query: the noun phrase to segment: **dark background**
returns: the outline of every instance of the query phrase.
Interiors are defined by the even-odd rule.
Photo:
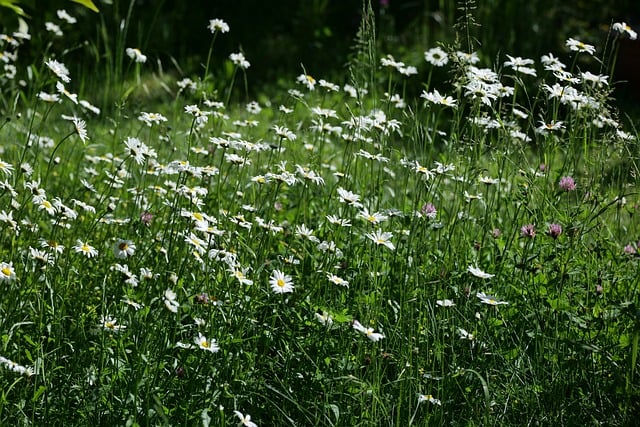
[[[207,27],[210,18],[220,18],[230,24],[231,32],[217,36],[214,48],[214,60],[228,57],[231,52],[243,51],[252,65],[247,74],[254,91],[263,85],[291,79],[302,72],[302,65],[313,76],[329,79],[344,72],[360,22],[363,5],[361,0],[286,0],[274,1],[252,0],[199,0],[177,1],[155,0],[94,0],[101,12],[97,14],[67,0],[23,0],[21,4],[30,17],[26,20],[34,34],[47,20],[59,23],[54,11],[63,8],[79,20],[75,26],[62,26],[66,34],[59,44],[68,48],[66,64],[80,63],[84,69],[107,62],[107,50],[117,48],[119,35],[124,37],[123,47],[139,47],[149,58],[149,64],[161,62],[164,68],[180,75],[201,76],[212,36]],[[564,42],[569,36],[597,45],[601,55],[611,22],[624,21],[640,30],[640,0],[553,1],[549,0],[485,0],[467,3],[478,25],[471,25],[471,36],[479,41],[476,46],[484,55],[485,65],[495,64],[497,55],[507,54],[538,59],[542,53],[565,53]],[[455,41],[454,25],[464,15],[459,7],[463,2],[440,0],[371,0],[377,19],[377,41],[381,52],[390,53],[409,64],[421,64],[422,52],[442,41],[451,43]],[[617,63],[620,78],[633,79],[640,71],[631,63],[640,61],[638,43],[626,43],[624,55]],[[8,32],[16,28],[16,16],[8,9],[0,8],[0,23]],[[121,22],[126,19],[129,24],[126,35],[119,32]]]

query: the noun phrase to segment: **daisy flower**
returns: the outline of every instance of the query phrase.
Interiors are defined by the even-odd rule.
[[[54,59],[50,59],[45,61],[45,65],[61,80],[65,83],[70,83],[69,71],[66,66],[62,63]]]
[[[592,55],[595,54],[595,47],[592,45],[586,44],[578,40],[570,38],[566,41],[566,45],[571,51],[582,52],[587,53]]]
[[[441,406],[441,402],[440,400],[435,398],[431,395],[430,394],[426,395],[422,394],[419,394],[418,398],[418,402],[420,403],[424,402],[428,402],[435,405]]]
[[[13,165],[9,163],[5,162],[0,159],[0,173],[6,177],[11,175],[14,169]]]
[[[0,356],[0,365],[4,365],[8,369],[12,371],[28,377],[34,375],[34,369],[31,367],[26,367],[18,364],[10,360]]]
[[[194,338],[195,343],[203,350],[209,351],[213,353],[217,353],[220,349],[215,339],[208,340],[205,336],[200,333],[199,333],[198,337]]]
[[[609,76],[603,75],[598,74],[598,75],[592,73],[588,71],[581,73],[581,75],[583,82],[588,82],[593,83],[598,86],[608,85],[608,82]]]
[[[475,336],[471,333],[462,328],[458,328],[457,330],[459,335],[459,338],[464,340],[468,340],[472,341],[475,340]]]
[[[278,137],[291,141],[292,141],[296,140],[297,136],[296,134],[291,131],[287,128],[282,126],[274,125],[273,129]]]
[[[86,144],[87,140],[89,139],[88,136],[86,128],[86,123],[85,121],[74,116],[71,121],[74,125],[76,132],[81,140],[82,142]]]
[[[445,307],[450,307],[455,306],[455,304],[452,300],[446,299],[442,300],[437,300],[436,303],[438,306]]]
[[[126,296],[120,301],[132,307],[136,311],[142,308],[143,306],[140,304],[132,300],[127,296]]]
[[[496,86],[492,84],[487,83],[480,80],[473,80],[464,86],[465,90],[466,88],[465,96],[470,96],[472,100],[478,99],[486,105],[491,106],[493,100],[497,99],[497,95],[494,90]]]
[[[12,263],[8,263],[2,262],[0,264],[0,282],[10,282],[15,280],[16,278],[15,270],[14,269]]]
[[[547,135],[551,132],[557,131],[561,130],[565,128],[564,122],[560,121],[556,121],[552,120],[549,124],[543,121],[539,121],[540,125],[536,128],[535,132],[542,135]]]
[[[319,323],[320,323],[324,326],[328,326],[329,327],[333,325],[333,319],[331,315],[325,311],[321,312],[323,313],[315,313],[315,316]]]
[[[406,102],[401,98],[399,94],[394,94],[389,98],[389,102],[391,102],[396,108],[400,109],[404,109],[406,106]],[[385,95],[387,95],[388,96],[389,95],[385,93]]]
[[[470,265],[466,270],[474,276],[479,278],[486,279],[491,278],[495,276],[494,274],[487,273],[477,267]]]
[[[425,61],[436,67],[441,67],[447,64],[449,59],[447,54],[441,47],[436,47],[424,52]]]
[[[505,67],[511,67],[514,71],[533,76],[536,76],[536,70],[528,66],[534,64],[534,61],[531,59],[524,59],[520,57],[513,57],[509,55],[506,55],[509,60],[503,63]]]
[[[470,66],[467,73],[467,77],[472,81],[476,80],[480,81],[484,83],[499,83],[499,78],[498,74],[494,71],[488,68],[479,68],[474,66]]]
[[[357,320],[353,320],[353,328],[357,331],[363,334],[368,337],[371,341],[376,342],[386,337],[383,334],[374,332],[374,329],[365,327]]]
[[[480,60],[479,56],[477,52],[472,52],[470,53],[458,51],[455,54],[455,55],[459,62],[466,64],[475,64],[479,62]]]
[[[359,208],[363,206],[360,202],[360,195],[358,195],[341,187],[340,186],[337,190],[340,201],[349,205],[358,207]]]
[[[366,209],[363,209],[363,210],[359,212],[357,216],[360,218],[365,220],[372,224],[378,224],[383,221],[386,221],[389,217],[379,212],[371,213]]]
[[[237,267],[233,267],[235,268],[230,268],[228,271],[232,273],[232,277],[236,278],[240,283],[240,284],[251,285],[253,284],[253,281],[247,278],[246,275],[249,269],[249,267],[243,268]]]
[[[240,53],[234,53],[230,54],[229,58],[233,64],[237,66],[242,69],[247,69],[250,67],[250,63],[248,62],[243,54],[244,53],[238,52]]]
[[[620,22],[618,23],[614,23],[612,27],[612,29],[622,35],[623,34],[627,34],[631,40],[636,40],[637,38],[637,32],[635,31],[628,25],[624,22]]]
[[[62,83],[58,81],[57,83],[56,81],[56,88],[59,93],[64,95],[68,97],[70,100],[76,104],[78,104],[78,98],[77,94],[74,94],[68,91]]]
[[[335,215],[327,215],[326,217],[329,222],[329,223],[343,227],[351,227],[351,223],[350,220],[340,218]]]
[[[488,176],[482,176],[478,177],[478,182],[482,183],[486,185],[494,185],[499,183],[500,182],[499,179],[495,178],[492,178]]]
[[[0,222],[3,222],[7,224],[14,230],[18,232],[19,232],[20,228],[17,223],[13,218],[13,211],[9,210],[8,214],[5,210],[1,210],[3,211],[0,211]]]
[[[83,242],[83,241],[78,239],[75,246],[71,247],[76,253],[80,253],[88,258],[96,257],[97,256],[99,252],[93,247],[87,243]]]
[[[381,230],[377,230],[374,232],[365,234],[365,236],[372,240],[376,245],[383,245],[390,249],[390,250],[394,250],[395,248],[394,244],[390,240],[394,235],[390,232],[382,232]]]
[[[163,122],[167,122],[167,118],[161,114],[157,113],[155,113],[141,112],[138,118],[138,120],[142,121],[143,122],[148,126],[152,126],[154,124],[159,124]]]
[[[464,194],[465,200],[469,203],[473,200],[482,200],[482,193],[479,193],[475,195],[473,195],[469,194],[465,189]]]
[[[147,56],[143,54],[142,53],[139,49],[135,48],[127,48],[125,51],[126,55],[137,63],[145,63],[147,59]]]
[[[99,325],[102,328],[109,331],[114,332],[118,332],[127,328],[125,325],[118,325],[116,319],[110,316],[105,316],[103,315],[100,320]]]
[[[406,76],[410,76],[413,75],[418,74],[418,71],[416,67],[414,66],[403,66],[398,68],[398,71],[402,74]]]
[[[476,295],[480,300],[484,304],[496,306],[497,305],[508,305],[509,303],[505,301],[501,301],[496,299],[494,296],[488,295],[483,292],[478,292]]]
[[[56,254],[60,254],[64,252],[65,247],[54,240],[48,240],[40,238],[39,241],[41,247],[50,250]]]
[[[51,22],[45,22],[45,29],[50,32],[59,37],[63,36],[63,32],[61,30],[59,26]]]
[[[211,19],[208,26],[209,30],[213,33],[219,32],[222,33],[226,33],[230,31],[230,27],[229,26],[226,22],[221,19]]]
[[[85,100],[80,100],[79,103],[81,106],[87,110],[88,110],[97,115],[99,115],[101,111],[99,108],[93,105],[87,101]]]
[[[142,165],[146,159],[151,158],[156,158],[157,154],[155,150],[149,147],[137,138],[135,137],[127,137],[124,143],[126,150],[127,154],[132,156],[137,165]]]
[[[631,141],[635,139],[635,137],[629,133],[626,132],[619,129],[616,129],[616,136],[620,139],[624,141]]]
[[[29,247],[29,255],[32,260],[36,261],[40,268],[44,270],[49,265],[54,265],[54,260],[50,254],[44,250],[36,249],[38,248]]]
[[[318,83],[320,87],[322,87],[330,91],[336,92],[340,90],[340,87],[336,84],[327,81],[323,79],[320,79]]]
[[[56,94],[50,94],[45,92],[42,92],[38,93],[38,99],[42,100],[42,101],[50,103],[56,103],[60,102],[60,97]]]
[[[164,293],[163,300],[165,305],[168,310],[174,313],[177,313],[180,304],[177,300],[177,294],[173,291],[170,289],[166,289]]]
[[[278,270],[274,270],[271,276],[269,281],[271,288],[274,293],[289,293],[293,292],[294,287],[293,282],[291,277]]]
[[[334,241],[322,241],[321,243],[317,245],[316,249],[322,252],[329,252],[333,253],[337,256],[336,257],[340,258],[343,256],[343,252],[337,247]]]
[[[296,225],[295,231],[295,235],[298,237],[303,238],[315,243],[319,243],[320,241],[317,237],[313,235],[314,231],[313,230],[308,228],[305,224],[300,224],[302,225]]]
[[[323,178],[314,171],[296,164],[296,171],[302,178],[310,181],[316,185],[324,185],[325,183]]]
[[[405,63],[398,61],[396,61],[392,55],[388,54],[385,56],[387,57],[381,58],[381,65],[385,67],[389,67],[397,69],[401,67],[404,67]]]
[[[307,87],[308,90],[313,91],[315,88],[316,81],[312,76],[305,74],[300,74],[296,79],[297,82]]]
[[[435,104],[440,105],[456,108],[457,106],[456,101],[450,96],[444,96],[439,93],[439,91],[434,89],[434,92],[426,92],[424,89],[420,96],[420,97],[425,99],[430,102]]]
[[[123,259],[133,255],[135,252],[136,246],[132,241],[128,240],[118,239],[113,246],[114,254],[116,258]]]
[[[236,410],[234,413],[240,420],[239,425],[241,425],[247,427],[257,427],[257,424],[251,421],[251,417],[249,414],[245,415],[240,412]]]
[[[349,282],[331,273],[327,273],[327,277],[330,282],[337,285],[345,287],[349,287]]]
[[[541,56],[541,61],[545,69],[551,71],[562,71],[566,66],[556,57],[551,53]]]
[[[62,9],[56,11],[58,18],[64,21],[69,24],[75,24],[77,21],[77,19],[69,14],[66,10]]]

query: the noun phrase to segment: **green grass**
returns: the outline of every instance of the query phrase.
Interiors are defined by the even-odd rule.
[[[629,425],[638,411],[637,355],[640,320],[638,313],[638,145],[633,123],[623,123],[609,101],[610,83],[562,82],[565,90],[551,97],[557,78],[535,59],[535,77],[505,65],[506,57],[491,65],[495,78],[479,63],[476,74],[452,49],[442,70],[428,63],[397,64],[375,49],[374,23],[366,13],[351,66],[336,90],[307,76],[252,108],[229,100],[247,95],[245,73],[214,53],[207,70],[228,67],[228,82],[192,75],[195,90],[181,90],[168,76],[156,90],[172,101],[156,102],[144,63],[112,73],[117,109],[105,104],[97,117],[61,95],[59,104],[42,101],[39,92],[54,93],[57,78],[47,65],[35,63],[25,87],[3,77],[3,108],[14,115],[1,125],[0,184],[0,337],[0,425],[237,425],[236,409],[259,425]],[[588,53],[571,52],[566,78],[600,70]],[[86,119],[88,141],[80,141],[78,128],[62,114]],[[292,279],[292,292],[278,293],[277,279],[280,272]],[[140,118],[143,112],[160,114],[167,120],[147,125]],[[73,93],[76,78],[89,85],[91,76],[72,76],[66,88]],[[432,83],[431,74],[445,72],[446,83]],[[536,131],[542,123],[561,124],[554,130]],[[407,66],[417,66],[419,75],[404,76]],[[508,96],[493,96],[499,81]],[[433,91],[453,98],[441,104]],[[99,103],[86,91],[79,98]],[[473,86],[479,79],[495,86]],[[353,85],[354,97],[342,86]]]

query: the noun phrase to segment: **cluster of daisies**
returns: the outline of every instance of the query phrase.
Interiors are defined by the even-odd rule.
[[[523,126],[529,127],[530,115],[526,108],[507,101],[513,99],[518,85],[522,85],[526,78],[538,76],[534,59],[506,56],[508,60],[503,63],[503,72],[516,86],[507,85],[502,82],[499,74],[491,69],[478,67],[481,58],[474,52],[470,53],[459,52],[447,53],[440,46],[426,51],[424,56],[427,63],[434,67],[443,67],[453,62],[459,74],[454,89],[458,96],[442,94],[438,89],[423,90],[420,97],[430,104],[456,109],[462,101],[473,105],[479,103],[481,108],[479,114],[469,117],[470,121],[487,132],[493,129],[501,129],[507,132],[509,137],[517,141],[530,142],[534,136],[545,138],[560,134],[566,130],[565,123],[554,118],[538,121],[539,125],[532,129],[534,135],[529,134]],[[609,88],[609,76],[585,71],[570,72],[559,58],[550,53],[540,58],[545,75],[540,86],[546,94],[548,103],[558,102],[589,118],[597,128],[613,128],[616,137],[622,140],[634,139],[632,135],[622,130],[620,123],[615,120],[606,104],[606,98]],[[576,54],[595,55],[596,51],[594,46],[569,38],[565,44],[569,51]],[[611,28],[620,37],[625,36],[635,40],[637,34],[624,23],[617,23]],[[404,66],[383,59],[382,66],[393,66],[400,74],[405,74]],[[554,80],[551,85],[545,81],[550,75]],[[494,111],[503,113],[497,116],[493,115]]]

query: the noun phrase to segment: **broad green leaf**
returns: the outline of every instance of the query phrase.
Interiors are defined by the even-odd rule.
[[[93,11],[97,13],[99,13],[99,11],[97,7],[95,5],[92,0],[70,0],[72,1],[80,4]]]

